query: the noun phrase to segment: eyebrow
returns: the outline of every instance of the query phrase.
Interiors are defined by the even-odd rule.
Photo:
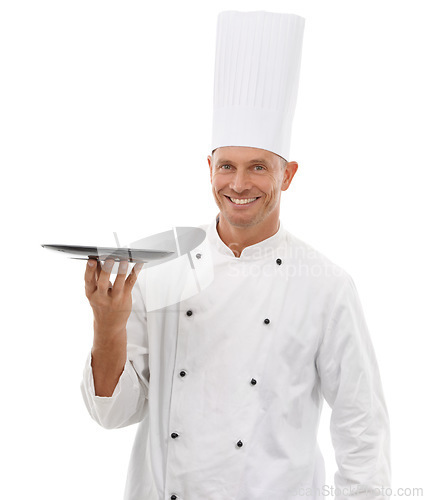
[[[259,163],[268,163],[268,161],[262,158],[257,158],[259,159],[254,159],[250,160],[247,162],[248,164]],[[234,163],[230,160],[222,159],[223,160],[219,159],[218,158],[217,163]]]

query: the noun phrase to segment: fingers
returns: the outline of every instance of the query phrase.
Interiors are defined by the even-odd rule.
[[[98,276],[97,285],[98,290],[102,293],[106,293],[110,286],[111,286],[110,277],[111,272],[114,264],[114,260],[110,259],[107,259],[104,263],[104,264]]]
[[[90,258],[87,262],[85,274],[84,278],[85,282],[85,289],[87,297],[93,293],[97,288],[96,265],[96,260]]]
[[[137,280],[138,275],[141,270],[142,266],[143,268],[143,263],[136,263],[133,268],[131,272],[125,281],[125,288],[126,288],[130,291],[131,291],[135,284]]]
[[[128,261],[123,260],[119,262],[118,272],[113,286],[113,290],[116,291],[121,291],[123,288],[125,283],[126,275],[128,268]]]
[[[107,259],[102,266],[99,260],[96,265],[95,259],[90,259],[87,263],[85,277],[86,295],[89,296],[97,289],[101,294],[105,294],[109,291],[114,292],[119,292],[125,289],[127,289],[130,293],[137,280],[138,275],[143,265],[142,263],[136,263],[133,267],[130,274],[126,277],[128,266],[128,261],[120,261],[119,263],[118,272],[113,285],[110,279],[111,272],[115,261],[111,259]]]
[[[97,261],[96,276],[98,280],[99,277],[102,269],[102,265],[100,261]]]

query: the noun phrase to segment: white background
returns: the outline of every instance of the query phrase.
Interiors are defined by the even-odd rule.
[[[42,249],[41,243],[113,245],[116,231],[122,245],[173,226],[195,225],[210,222],[217,212],[210,191],[207,163],[211,133],[216,17],[221,10],[261,10],[298,13],[306,18],[301,75],[290,160],[299,161],[298,171],[288,192],[283,193],[281,222],[291,232],[315,247],[349,272],[357,284],[379,363],[392,429],[393,487],[424,487],[422,475],[423,426],[423,236],[423,58],[424,36],[420,1],[260,1],[157,2],[73,0],[3,1],[0,6],[0,136],[2,237],[1,393],[1,452],[3,460],[0,497],[6,499],[121,499],[135,427],[106,432],[91,420],[83,404],[79,384],[92,339],[92,314],[82,285],[85,264]],[[329,408],[324,410],[319,440],[327,462],[327,483],[332,485],[335,466],[328,430]]]

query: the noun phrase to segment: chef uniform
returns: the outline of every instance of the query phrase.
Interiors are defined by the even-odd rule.
[[[355,285],[348,273],[280,225],[275,235],[244,249],[238,259],[219,237],[216,219],[204,227],[206,239],[187,256],[199,283],[209,283],[196,294],[185,292],[193,277],[165,280],[159,287],[149,269],[143,270],[133,291],[133,308],[127,324],[128,345],[126,365],[111,398],[95,396],[90,355],[86,362],[81,389],[90,416],[107,429],[139,423],[130,462],[124,500],[281,500],[326,497],[324,461],[317,444],[317,431],[324,398],[332,408],[331,431],[338,467],[335,479],[336,499],[384,499],[381,488],[390,486],[389,422],[376,359]],[[212,149],[231,145],[264,148],[288,159],[291,124],[296,96],[304,20],[298,16],[263,12],[222,12],[218,20]],[[146,306],[150,296],[175,294],[174,286],[180,286],[181,301],[156,308]]]

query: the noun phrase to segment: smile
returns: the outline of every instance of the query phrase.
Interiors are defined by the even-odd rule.
[[[225,195],[233,204],[240,205],[246,205],[252,203],[258,199],[260,197],[250,198],[243,198],[245,199],[239,198],[233,198]]]

